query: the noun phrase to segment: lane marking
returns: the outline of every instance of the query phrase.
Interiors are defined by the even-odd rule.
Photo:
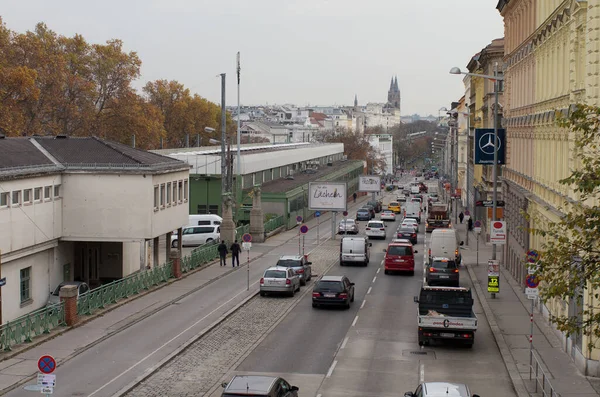
[[[353,328],[356,324],[358,319],[358,314],[354,319],[352,323]]]
[[[188,327],[156,349],[151,352],[147,355],[122,372],[117,376],[87,396],[90,397],[95,395],[114,382],[123,376],[155,354],[190,330],[223,307],[228,304],[235,299],[240,295],[244,293],[248,293],[248,290],[243,290],[237,294],[200,319]],[[253,283],[252,282],[251,286],[260,283],[257,281]]]
[[[419,379],[419,384],[423,383],[425,381],[424,376],[425,375],[424,364],[420,364]]]
[[[377,272],[375,273],[379,274],[381,269],[382,268],[378,268]]]
[[[377,277],[376,275],[375,277],[374,277],[372,282],[374,283],[376,281]]]
[[[361,303],[360,309],[361,309],[365,306],[366,300],[367,299],[363,300],[362,305]]]
[[[337,360],[334,360],[332,364],[327,373],[326,377],[329,378],[330,378],[337,364]]]
[[[348,341],[349,337],[348,336],[346,337],[345,338],[342,343],[340,349],[344,349]]]
[[[372,287],[369,287],[368,292],[367,290],[367,294],[370,294]]]

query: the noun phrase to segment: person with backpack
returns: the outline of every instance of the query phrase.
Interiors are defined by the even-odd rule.
[[[224,241],[221,241],[217,249],[219,253],[220,261],[220,266],[225,266],[226,264],[226,257],[228,252],[227,247]]]
[[[237,240],[235,240],[235,242],[231,245],[230,249],[232,254],[232,266],[235,267],[236,265],[236,260],[237,262],[237,267],[239,267],[239,254],[241,250],[241,248]]]

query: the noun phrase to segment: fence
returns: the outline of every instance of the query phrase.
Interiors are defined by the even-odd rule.
[[[236,228],[236,233],[235,238],[239,241],[241,241],[242,236],[250,231],[250,226],[249,224],[245,224]]]
[[[12,321],[6,323],[0,327],[0,347],[6,351],[10,351],[12,346],[19,344],[31,342],[33,338],[40,335],[49,333],[52,329],[65,324],[64,311],[64,303],[60,302],[34,311],[18,318]]]
[[[199,267],[204,264],[210,262],[215,259],[219,256],[217,248],[219,244],[215,243],[212,243],[195,248],[191,253],[191,254],[181,259],[181,269],[184,274]]]
[[[541,387],[541,391],[544,397],[560,397],[560,394],[556,392],[550,382],[549,377],[543,369],[540,363],[533,350],[530,350],[530,362],[533,362],[530,366],[529,375],[529,380],[534,380],[535,384],[535,393],[538,393],[538,387]],[[535,377],[532,376],[535,374]]]
[[[269,233],[278,228],[284,225],[284,218],[283,216],[279,216],[277,217],[272,219],[268,221],[264,224],[264,231],[265,233]]]

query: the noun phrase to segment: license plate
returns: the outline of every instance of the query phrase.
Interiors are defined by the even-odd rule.
[[[328,293],[326,293],[322,295],[325,297],[328,298],[335,298],[336,294]]]
[[[453,338],[454,336],[454,334],[450,333],[440,333],[440,336],[446,338]]]
[[[404,262],[404,260],[396,259],[395,262]]]
[[[440,275],[439,277],[443,279],[447,279],[450,277],[446,275]]]

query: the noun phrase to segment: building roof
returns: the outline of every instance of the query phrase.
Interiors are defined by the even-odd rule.
[[[141,172],[185,169],[190,168],[186,163],[169,157],[131,147],[115,142],[106,141],[95,137],[81,137],[51,136],[49,137],[8,137],[0,138],[0,177],[31,174],[43,172],[58,172],[67,170],[88,171],[100,170],[109,171],[117,170],[121,172]]]

